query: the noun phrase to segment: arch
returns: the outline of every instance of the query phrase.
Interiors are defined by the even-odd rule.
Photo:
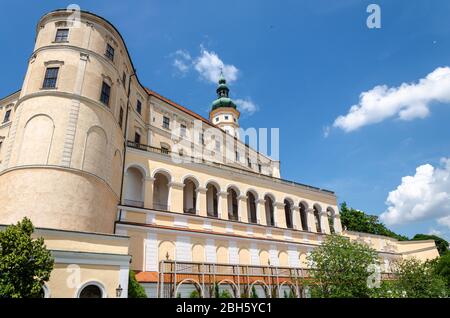
[[[53,119],[49,116],[45,114],[39,114],[30,118],[25,125],[18,161],[20,165],[42,164],[43,165],[48,164],[52,146],[55,127]]]
[[[86,136],[82,168],[83,170],[91,173],[103,179],[105,178],[105,162],[107,162],[107,148],[108,142],[107,135],[103,128],[99,126],[92,126],[87,132]]]
[[[251,297],[251,293],[253,288],[255,285],[259,285],[263,288],[266,298],[271,298],[270,289],[269,287],[264,281],[260,280],[255,280],[250,284],[248,292],[248,297]]]
[[[159,261],[167,260],[167,255],[169,260],[174,260],[176,259],[175,250],[175,245],[172,241],[164,240],[165,241],[161,241],[158,245],[158,249]]]
[[[168,180],[169,183],[172,182],[172,176],[169,170],[162,168],[157,168],[159,169],[155,169],[152,174],[152,177],[155,178],[157,174],[161,174],[165,176]]]
[[[293,200],[289,198],[285,198],[284,200],[285,208],[284,206],[285,213],[286,227],[292,229],[293,227],[293,217],[292,212]]]
[[[279,265],[281,267],[288,267],[289,265],[288,255],[287,251],[283,250],[278,253]]]
[[[257,198],[257,193],[255,196],[255,192],[251,190],[250,189],[247,193],[247,212],[248,222],[256,224],[258,220],[257,219],[257,204],[256,202]]]
[[[111,178],[112,186],[113,189],[117,194],[120,193],[121,181],[121,177],[122,177],[121,173],[122,169],[122,155],[121,153],[117,148],[114,153],[113,159],[112,162],[112,174]]]
[[[131,166],[126,170],[125,179],[125,186],[124,201],[125,205],[128,205],[138,207],[144,207],[144,177],[142,173],[142,170],[135,166]]]
[[[153,208],[157,210],[169,211],[169,184],[171,181],[171,175],[162,170],[154,172],[153,196]]]
[[[228,186],[227,191],[228,217],[229,220],[238,221],[239,219],[239,202],[238,204],[239,191],[237,187],[233,186]]]
[[[320,205],[316,204],[314,204],[313,209],[314,218],[316,226],[316,229],[319,234],[320,232],[321,234],[322,230],[320,219],[321,208]]]
[[[197,178],[197,177],[191,174],[186,174],[188,175],[183,176],[181,180],[181,183],[183,183],[188,179],[189,179],[195,183],[196,187],[200,187],[200,182]]]
[[[197,210],[197,192],[199,185],[198,181],[193,177],[189,176],[186,176],[183,180],[184,187],[183,188],[183,209],[184,213],[192,214],[196,214]]]
[[[192,245],[192,258],[193,262],[205,262],[205,249],[203,245],[204,244],[196,243]]]
[[[266,193],[264,197],[265,203],[265,209],[266,219],[267,225],[271,226],[275,226],[275,217],[274,208],[275,196],[269,193]]]
[[[245,265],[250,264],[250,253],[248,249],[248,248],[243,247],[245,248],[240,248],[238,252],[239,260],[239,264],[241,265]]]
[[[226,279],[224,279],[217,283],[219,289],[221,285],[226,285],[224,284],[231,286],[231,287],[233,294],[232,296],[235,298],[237,298],[241,295],[239,295],[239,290],[237,285],[232,280]],[[220,288],[219,291],[220,293]]]
[[[200,283],[197,281],[193,279],[189,278],[185,279],[184,279],[179,283],[178,283],[176,288],[175,291],[175,297],[178,297],[179,291],[180,286],[181,286],[184,284],[190,283],[190,284],[194,285],[195,288],[199,294],[200,298],[204,298],[204,294],[203,289]]]
[[[333,208],[331,207],[327,207],[327,213],[329,225],[331,235],[332,234],[336,233],[335,228],[335,216],[336,214]]]
[[[228,248],[222,245],[218,246],[217,245],[216,251],[217,263],[226,264],[230,263],[229,262],[229,257]]]
[[[220,192],[220,188],[217,182],[211,181],[209,181],[206,185],[207,193],[206,191],[206,196],[207,216],[214,217],[218,217],[218,193]]]
[[[307,231],[309,230],[308,217],[307,213],[308,209],[308,205],[307,202],[303,201],[302,200],[299,204],[299,210],[302,227],[302,230]]]
[[[126,171],[129,169],[127,168],[133,167],[140,170],[143,176],[148,177],[150,177],[150,174],[147,168],[139,163],[128,163],[130,164],[126,165],[125,170]]]
[[[86,282],[79,287],[76,292],[75,298],[106,298],[107,296],[106,290],[103,283],[100,282],[95,280],[91,280]],[[100,292],[100,297],[96,297],[92,294],[90,295],[95,297],[80,297],[83,296],[89,296],[88,293],[82,294],[86,289],[86,288],[91,286],[93,286],[97,287]],[[88,292],[90,292],[90,293],[95,291],[93,290]]]
[[[259,254],[260,264],[262,266],[269,266],[270,256],[269,252],[266,250],[261,250]]]
[[[284,298],[286,297],[282,297],[281,293],[282,291],[282,287],[284,286],[288,286],[290,290],[293,294],[294,298],[298,298],[299,297],[297,288],[291,281],[287,281],[285,280],[279,285],[278,292],[278,297],[280,298]]]

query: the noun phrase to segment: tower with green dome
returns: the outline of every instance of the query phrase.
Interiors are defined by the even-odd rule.
[[[212,102],[210,114],[210,121],[217,126],[225,131],[229,134],[235,137],[239,138],[239,121],[240,114],[235,103],[229,96],[229,89],[227,85],[226,80],[223,75],[223,73],[221,73],[216,91],[217,95],[217,99]]]

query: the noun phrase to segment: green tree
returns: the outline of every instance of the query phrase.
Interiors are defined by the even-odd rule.
[[[8,226],[5,231],[0,232],[0,297],[7,298],[27,298],[40,297],[44,283],[48,281],[54,264],[54,260],[51,255],[50,251],[46,249],[43,238],[32,239],[34,228],[32,223],[27,217],[15,225]]]
[[[144,288],[137,280],[134,271],[130,270],[129,273],[129,277],[128,294],[128,298],[147,298],[147,296]]]
[[[444,239],[435,235],[417,234],[411,239],[414,240],[434,240],[437,248],[441,256],[447,253],[449,248],[449,243]]]
[[[328,236],[321,246],[312,251],[307,258],[312,264],[312,272],[313,282],[310,286],[312,297],[330,298],[341,297],[347,298],[352,297],[362,298],[370,296],[372,292],[367,283],[368,276],[371,274],[368,270],[369,266],[378,264],[377,252],[365,244],[349,240],[348,238],[336,235]]]
[[[197,290],[193,290],[190,295],[189,298],[200,298],[200,294]]]
[[[231,294],[228,290],[224,290],[219,294],[219,298],[233,298]]]
[[[435,273],[433,262],[429,261],[422,262],[414,258],[409,258],[407,259],[402,259],[394,264],[394,272],[396,275],[395,287],[407,297],[410,298],[427,298],[446,297],[448,296],[446,283],[442,277]]]
[[[443,255],[435,260],[434,261],[434,272],[438,275],[446,282],[447,286],[448,293],[450,294],[450,252],[448,252]]]
[[[253,299],[259,298],[257,293],[256,290],[255,285],[253,285],[251,291],[250,299],[251,298],[255,298]]]

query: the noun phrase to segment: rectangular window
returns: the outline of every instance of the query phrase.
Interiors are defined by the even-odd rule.
[[[123,120],[124,112],[123,108],[121,106],[119,113],[119,125],[122,129],[123,124]]]
[[[44,89],[51,89],[56,88],[56,84],[58,75],[59,69],[58,67],[50,67],[52,68],[47,68],[46,71],[43,86]]]
[[[114,57],[115,51],[113,47],[111,45],[107,44],[106,51],[105,53],[106,57],[112,61],[114,61]]]
[[[229,116],[225,116],[225,120],[228,120],[229,118]]]
[[[258,170],[260,174],[262,171],[262,165],[260,164],[258,164]]]
[[[180,135],[184,137],[186,137],[187,133],[187,129],[186,125],[181,124],[180,127]]]
[[[55,41],[56,42],[67,42],[68,40],[69,29],[58,29],[56,34]]]
[[[203,132],[199,134],[199,144],[204,145],[205,143],[204,138],[204,134]]]
[[[240,155],[238,151],[235,152],[236,160],[238,163],[240,160]]]
[[[163,118],[163,128],[169,129],[170,127],[170,118],[169,118],[165,116]]]
[[[169,150],[170,152],[169,148],[165,147],[166,146],[161,146],[161,153],[165,154],[169,154]]]
[[[111,89],[109,85],[107,83],[103,82],[102,87],[100,101],[104,104],[108,106],[109,106],[110,93]]]
[[[4,117],[3,123],[5,123],[9,122],[10,118],[11,110],[7,110]]]
[[[137,111],[140,115],[142,110],[142,105],[140,100],[137,100],[136,112]]]
[[[247,158],[248,166],[250,168],[252,168],[252,164],[250,158]]]
[[[135,135],[134,141],[136,144],[140,144],[141,142],[141,138],[140,134],[136,132]]]

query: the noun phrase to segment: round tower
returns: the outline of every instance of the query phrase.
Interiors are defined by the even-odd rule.
[[[239,138],[239,121],[240,113],[237,109],[237,107],[233,100],[229,96],[229,89],[226,83],[226,81],[222,73],[221,73],[216,91],[217,93],[217,98],[212,104],[210,114],[209,114],[211,122],[231,135],[235,137]]]
[[[124,144],[122,116],[119,112],[127,97],[126,86],[123,82],[133,69],[123,40],[115,28],[105,20],[91,13],[61,10],[45,14],[38,23],[34,52],[30,59],[19,99],[15,105],[15,114],[8,139],[6,153],[0,173],[0,224],[11,224],[27,216],[38,227],[105,233],[113,233],[121,187]]]

